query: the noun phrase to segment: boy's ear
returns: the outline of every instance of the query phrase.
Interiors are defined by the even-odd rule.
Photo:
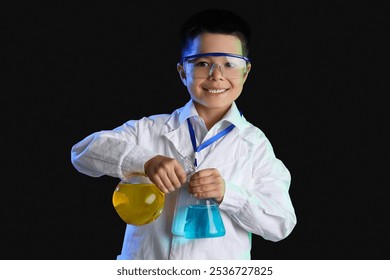
[[[178,63],[177,66],[177,70],[182,81],[185,86],[187,86],[186,78],[186,74],[185,72],[182,64]]]
[[[245,82],[251,69],[251,65],[250,63],[247,67],[247,70],[243,78],[244,78],[244,82]]]

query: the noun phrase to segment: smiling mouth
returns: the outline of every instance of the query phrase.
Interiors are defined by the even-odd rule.
[[[227,89],[208,89],[208,92],[213,93],[222,93],[227,91]]]

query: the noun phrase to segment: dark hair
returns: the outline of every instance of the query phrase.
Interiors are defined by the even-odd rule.
[[[251,33],[250,27],[244,19],[231,11],[219,9],[205,9],[194,14],[184,22],[180,30],[180,39],[182,56],[189,42],[199,35],[206,32],[233,35],[237,36],[240,40],[242,44],[244,56],[248,56]]]

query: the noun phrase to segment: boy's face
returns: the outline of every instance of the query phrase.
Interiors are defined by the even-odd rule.
[[[221,71],[219,67],[215,67],[212,73],[209,77],[195,77],[182,65],[178,63],[178,70],[181,78],[198,110],[217,110],[222,112],[226,112],[234,101],[238,98],[241,93],[250,69],[250,64],[245,74],[244,72],[240,77],[228,78]],[[195,38],[191,43],[185,52],[185,56],[206,53],[228,53],[232,54],[243,55],[241,41],[235,36],[222,34],[204,33]],[[226,64],[225,57],[210,57],[206,59],[207,65],[214,64],[222,65]]]

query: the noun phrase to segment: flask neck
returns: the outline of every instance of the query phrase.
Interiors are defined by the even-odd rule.
[[[150,184],[152,183],[145,173],[130,173],[132,174],[128,174],[126,177],[121,179],[121,183],[143,183]]]

